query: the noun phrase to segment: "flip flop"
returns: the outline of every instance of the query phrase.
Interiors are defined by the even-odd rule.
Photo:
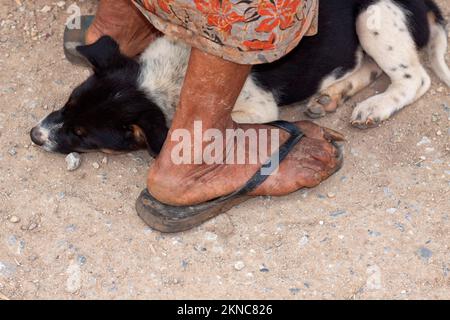
[[[267,124],[286,131],[291,135],[288,139],[262,168],[240,189],[228,195],[196,205],[190,206],[173,206],[162,203],[156,199],[145,189],[139,197],[136,203],[136,209],[139,216],[145,223],[155,230],[166,233],[174,233],[189,230],[216,216],[229,210],[233,207],[251,198],[248,194],[262,184],[276,168],[272,168],[271,163],[277,156],[279,165],[299,141],[304,137],[304,133],[294,124],[284,121],[276,121]],[[336,171],[338,171],[342,165],[342,154],[341,149],[335,144],[339,151],[339,165]],[[262,172],[263,168],[268,172],[263,175]]]
[[[89,67],[90,65],[87,59],[80,54],[76,49],[78,46],[82,46],[86,44],[85,41],[86,33],[88,29],[92,23],[95,17],[94,15],[85,15],[80,17],[80,28],[71,28],[70,25],[74,24],[74,21],[69,22],[65,27],[63,44],[64,48],[64,53],[68,61],[73,64],[82,66]]]

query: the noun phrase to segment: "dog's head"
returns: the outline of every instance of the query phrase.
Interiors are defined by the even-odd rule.
[[[50,114],[31,130],[31,138],[33,142],[48,151],[64,153],[99,151],[114,153],[119,152],[126,152],[146,148],[153,155],[159,153],[167,134],[166,120],[161,110],[144,91],[140,90],[138,85],[139,65],[135,60],[126,57],[120,53],[118,45],[112,38],[105,36],[92,45],[77,47],[78,52],[89,60],[93,68],[93,75],[75,89],[63,108]]]

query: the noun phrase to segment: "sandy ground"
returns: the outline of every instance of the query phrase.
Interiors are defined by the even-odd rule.
[[[87,77],[88,71],[65,62],[62,51],[62,27],[68,15],[65,11],[70,2],[2,0],[0,6],[0,299],[62,298],[67,299],[104,298],[108,299],[179,298],[280,298],[295,299],[450,298],[450,156],[450,91],[433,77],[434,87],[422,100],[406,109],[378,128],[366,131],[351,128],[348,123],[353,101],[319,122],[344,133],[347,138],[345,166],[339,173],[315,189],[301,191],[283,198],[258,198],[244,204],[192,231],[174,235],[163,235],[147,228],[134,212],[134,200],[144,187],[146,170],[151,159],[145,152],[110,157],[102,163],[104,154],[84,154],[82,167],[74,172],[66,172],[64,156],[47,153],[30,145],[28,130],[52,109],[60,107],[74,86]],[[287,119],[302,119],[301,106],[284,111]],[[84,13],[94,13],[95,1],[79,1]],[[356,99],[372,93],[386,85],[381,81]],[[447,0],[439,0],[448,15],[450,11]],[[100,168],[94,169],[93,162],[100,163]]]

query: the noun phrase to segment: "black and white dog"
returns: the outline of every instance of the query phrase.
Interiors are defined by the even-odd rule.
[[[233,120],[243,123],[262,123],[278,119],[278,106],[286,105],[308,100],[307,115],[318,117],[335,110],[342,101],[366,87],[384,72],[391,78],[391,84],[387,90],[362,102],[355,107],[351,119],[353,125],[363,128],[376,125],[392,116],[396,112],[420,98],[430,88],[430,79],[419,58],[420,49],[427,48],[433,70],[446,85],[450,87],[450,71],[445,61],[447,50],[447,35],[443,16],[437,5],[431,0],[326,0],[320,2],[319,23],[319,34],[313,37],[306,37],[291,53],[275,63],[254,66],[233,111]],[[74,90],[65,106],[60,110],[53,112],[31,131],[32,141],[48,150],[61,153],[95,151],[116,152],[129,151],[147,147],[153,155],[159,152],[167,134],[179,97],[188,62],[190,48],[183,44],[164,37],[157,40],[143,53],[138,61],[126,57],[121,54],[116,43],[110,37],[103,37],[93,45],[80,47],[79,51],[93,64],[94,74]]]

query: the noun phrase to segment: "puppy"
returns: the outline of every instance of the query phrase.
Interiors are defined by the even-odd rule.
[[[263,123],[278,119],[278,106],[308,101],[306,114],[314,118],[333,112],[342,102],[370,84],[384,72],[391,78],[391,84],[387,90],[364,101],[356,106],[351,117],[351,123],[360,128],[372,127],[389,118],[395,113],[420,98],[430,87],[430,78],[419,59],[419,50],[427,48],[432,68],[445,85],[450,86],[450,71],[445,61],[447,49],[447,37],[443,15],[437,5],[431,0],[335,0],[321,2],[319,16],[319,34],[313,37],[307,37],[290,53],[274,63],[254,66],[233,111],[232,117],[235,121],[243,123]],[[158,154],[166,137],[179,97],[188,62],[190,48],[182,43],[164,37],[153,42],[137,61],[123,56],[114,40],[105,36],[94,44],[77,48],[89,60],[93,68],[93,75],[74,90],[65,106],[42,120],[31,132],[32,141],[46,150],[60,153],[97,151],[112,152],[127,152],[146,147],[152,156]]]

